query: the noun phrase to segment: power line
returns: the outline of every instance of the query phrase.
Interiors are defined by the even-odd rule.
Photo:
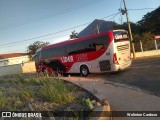
[[[109,17],[114,16],[111,18],[107,20],[109,21],[117,16],[120,12],[107,16]],[[17,50],[8,51],[6,52],[10,52],[22,50],[24,49],[15,49]],[[106,16],[107,17],[103,17],[103,19],[108,17]],[[102,19],[102,18],[101,17],[101,19]],[[91,23],[91,22],[90,21],[90,23]],[[62,36],[62,35],[61,34],[61,36]],[[63,36],[64,36],[64,35],[63,34]],[[5,47],[6,47],[6,46],[5,45]]]
[[[26,41],[31,41],[29,40],[37,39],[48,36],[56,34],[67,31],[72,29],[76,29],[75,28],[83,26],[88,24],[90,23],[86,23],[84,24],[70,28],[62,30],[57,32],[51,33],[44,35],[32,38],[18,41],[16,42],[12,42],[4,44],[0,44],[0,46],[11,45],[9,44],[14,44]]]
[[[113,16],[113,17],[108,20],[109,21],[116,17],[120,12],[119,12],[117,13]]]
[[[0,46],[5,46],[5,47],[9,45],[20,43],[28,41],[35,39],[38,39],[44,37],[49,36],[63,32],[73,29],[84,26],[85,25],[87,25],[91,23],[92,22],[87,22],[89,23],[85,23],[74,27],[62,30],[57,32],[51,33],[44,35],[32,38],[18,41],[16,42],[12,42],[4,44],[0,44]],[[117,12],[117,13],[109,15],[105,17],[99,19],[103,19],[113,16],[112,18],[108,20],[108,21],[116,17],[120,12]],[[141,10],[152,9],[156,9],[154,8],[142,8],[140,9],[127,9],[130,10]],[[61,35],[61,36],[65,36],[66,35]],[[5,48],[3,47],[2,47],[0,48]],[[67,35],[69,34],[65,34]]]
[[[140,8],[136,9],[128,9],[128,11],[131,10],[144,10],[153,9],[157,9],[155,8]]]
[[[95,2],[91,2],[88,4],[86,4],[79,8],[74,7],[74,8],[63,9],[65,10],[63,11],[61,11],[54,14],[53,13],[43,16],[38,17],[31,20],[29,20],[25,22],[25,21],[18,24],[17,24],[10,26],[5,27],[1,29],[0,30],[1,31],[6,29],[10,29],[16,27],[28,24],[35,22],[40,21],[44,19],[48,19],[48,18],[57,16],[63,14],[67,13],[69,11],[70,12],[75,10],[78,9],[85,7],[89,5],[95,4],[102,1],[96,0],[95,0]]]
[[[45,39],[41,39],[38,41],[45,41],[43,40],[53,39],[58,37],[67,36],[68,35],[69,37],[69,34],[64,34],[62,35],[51,37]],[[30,41],[22,41],[17,43],[13,43],[17,45],[21,44],[22,45],[22,42],[24,43],[23,44],[27,44],[25,43]],[[5,45],[1,47],[0,48],[12,47],[10,46],[13,44],[8,44],[10,45]],[[46,42],[47,42],[47,41],[46,40]]]
[[[32,38],[19,41],[15,42],[8,43],[4,44],[0,44],[0,46],[4,46],[12,44],[16,44],[17,43],[29,41],[34,39],[38,39],[44,37],[56,34],[67,31],[73,29],[84,26],[85,25],[87,25],[91,23],[92,22],[87,22],[89,23],[85,23],[81,25],[80,25],[70,28],[60,31],[57,32],[44,35]],[[141,10],[152,9],[156,9],[154,8],[141,8],[139,9],[127,9],[130,10]],[[112,14],[105,17],[99,19],[104,19],[115,15],[116,17],[116,14],[117,14],[121,13],[119,11],[118,13]],[[120,2],[120,4],[121,4],[121,3]],[[113,18],[112,17],[112,19],[113,19]]]
[[[57,34],[63,32],[73,29],[84,26],[85,25],[87,25],[91,23],[92,22],[87,22],[89,23],[85,23],[74,27],[62,30],[57,32],[51,33],[44,35],[32,38],[18,41],[16,42],[12,42],[4,44],[0,44],[0,46],[4,46],[18,43],[32,40],[37,39],[48,36]],[[107,18],[113,16],[114,16],[120,13],[120,12],[116,13],[115,13],[102,18],[99,19],[102,19]],[[113,18],[112,17],[112,19],[113,19]]]
[[[117,13],[112,14],[105,17],[99,19],[104,19],[110,17],[117,15],[117,14],[121,12],[117,12]],[[109,18],[108,22],[110,20]],[[90,21],[90,23],[91,23],[91,22]]]

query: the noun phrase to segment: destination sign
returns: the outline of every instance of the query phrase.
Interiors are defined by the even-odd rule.
[[[127,39],[128,38],[127,34],[115,34],[115,39],[118,40],[123,39]]]

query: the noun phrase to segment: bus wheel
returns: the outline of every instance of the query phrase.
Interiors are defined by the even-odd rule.
[[[85,65],[84,65],[80,67],[80,72],[83,77],[87,77],[89,74],[89,70],[87,66]]]
[[[42,70],[43,76],[48,76],[48,74],[46,68],[43,68]]]

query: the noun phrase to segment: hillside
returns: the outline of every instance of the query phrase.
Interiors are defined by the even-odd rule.
[[[100,33],[101,32],[104,32],[110,30],[115,29],[119,27],[119,24],[118,24],[114,22],[110,21],[99,20],[97,19],[95,20],[90,24],[83,30],[78,34],[78,37],[82,37],[90,35],[97,34],[98,33],[97,28],[97,24],[99,28]]]

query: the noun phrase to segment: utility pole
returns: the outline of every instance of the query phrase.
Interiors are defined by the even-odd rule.
[[[133,53],[133,58],[136,59],[135,51],[133,43],[132,44],[133,39],[131,30],[130,23],[128,15],[128,10],[127,12],[126,4],[125,0],[123,0],[124,4],[124,7],[126,15],[128,27],[130,39],[130,43],[131,49]],[[124,11],[122,13],[122,8],[121,10],[122,14],[125,14],[123,13]]]

